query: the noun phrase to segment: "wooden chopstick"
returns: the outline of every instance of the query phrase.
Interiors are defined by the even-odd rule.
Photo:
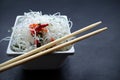
[[[7,66],[3,66],[0,68],[0,72],[2,72],[9,69],[18,65],[20,65],[24,63],[39,57],[43,55],[47,54],[51,52],[59,49],[65,46],[76,43],[77,42],[85,39],[97,34],[107,29],[107,27],[105,27],[100,29],[99,29],[90,33],[89,33],[77,38],[64,43],[56,46],[43,51],[38,53],[25,58],[10,64],[6,65]]]
[[[16,57],[1,64],[0,63],[0,67],[10,64],[16,61],[20,60],[24,58],[32,55],[38,52],[45,50],[46,48],[50,48],[51,47],[57,43],[58,43],[69,38],[81,33],[93,28],[102,23],[100,20],[99,22],[93,23],[95,24],[88,25],[88,26],[74,32],[68,35],[54,41],[40,47],[30,51],[21,55]]]

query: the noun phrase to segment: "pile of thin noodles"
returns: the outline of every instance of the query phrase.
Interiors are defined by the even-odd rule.
[[[36,12],[30,11],[32,12],[24,13],[24,15],[17,17],[17,18],[16,22],[13,28],[13,34],[11,44],[11,46],[10,46],[13,51],[18,52],[26,52],[36,48],[48,43],[64,36],[70,34],[70,30],[72,26],[72,22],[66,18],[68,17],[66,16],[60,15],[60,13],[59,12],[52,15],[50,15],[44,14],[43,16],[42,12]],[[34,28],[32,33],[31,32],[30,25],[33,25],[36,24],[41,25],[48,24],[43,28],[40,29],[45,30],[45,32],[43,31],[39,31],[37,35],[37,32],[35,30],[34,26],[32,27]],[[71,46],[66,46],[68,47],[65,47],[59,50],[66,50],[70,49]],[[62,43],[68,41],[67,39],[66,41],[60,42]],[[32,34],[33,32],[35,34]],[[37,44],[36,42],[37,40]],[[39,46],[38,45],[39,42]],[[56,45],[58,45],[57,43]]]

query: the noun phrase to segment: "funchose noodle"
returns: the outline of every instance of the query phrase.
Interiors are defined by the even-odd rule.
[[[16,52],[25,52],[41,46],[55,40],[64,36],[70,34],[70,30],[72,26],[72,22],[71,21],[67,19],[67,16],[61,15],[59,14],[61,13],[56,13],[52,15],[50,15],[44,14],[43,16],[42,12],[36,12],[30,11],[32,12],[24,13],[24,15],[19,18],[18,19],[16,23],[13,28],[13,35],[11,45],[11,49]],[[65,47],[59,50],[67,50],[72,46],[69,46]],[[67,41],[68,40],[62,42],[62,43]],[[56,45],[58,45],[57,43]]]

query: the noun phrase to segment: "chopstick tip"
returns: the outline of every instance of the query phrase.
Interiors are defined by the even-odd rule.
[[[101,28],[101,30],[107,30],[108,28],[109,27],[105,27]]]
[[[108,27],[103,27],[106,29],[108,29]]]
[[[102,21],[98,21],[98,23],[102,23]]]

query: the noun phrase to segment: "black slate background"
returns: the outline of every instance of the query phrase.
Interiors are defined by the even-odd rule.
[[[8,32],[14,24],[15,19],[17,15],[22,15],[24,12],[28,12],[29,10],[30,9],[34,11],[42,11],[44,15],[45,14],[53,14],[57,12],[61,12],[61,14],[66,15],[70,18],[73,22],[72,32],[83,27],[98,21],[102,21],[103,23],[99,26],[94,29],[90,30],[90,31],[106,26],[108,27],[108,30],[100,34],[80,42],[75,44],[76,53],[72,56],[69,56],[66,60],[63,67],[57,70],[46,70],[30,71],[26,71],[21,68],[21,66],[16,67],[2,73],[0,73],[0,80],[48,80],[46,79],[53,80],[120,80],[120,32],[119,34],[120,28],[120,1],[118,0],[0,0],[0,39],[11,35],[11,32]],[[8,43],[7,41],[4,41],[0,43],[0,63],[12,58],[12,57],[6,55],[6,51]]]

